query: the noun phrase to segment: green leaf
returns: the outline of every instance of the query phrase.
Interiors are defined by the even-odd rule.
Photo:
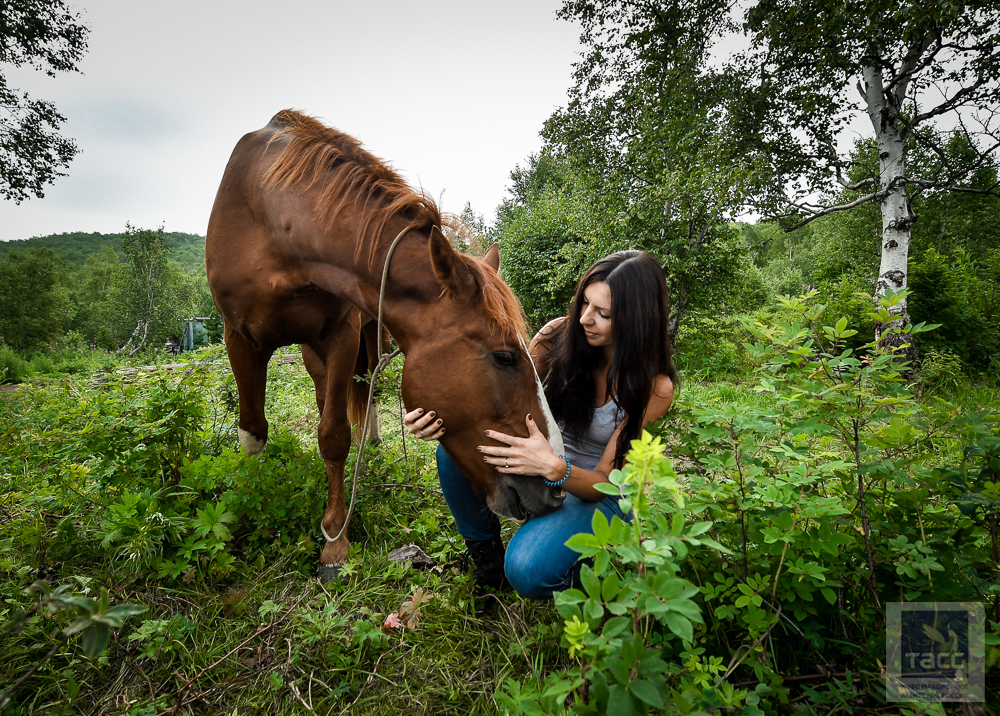
[[[597,575],[603,575],[607,570],[610,563],[610,552],[607,550],[600,550],[594,557],[594,570]]]
[[[591,567],[585,564],[581,567],[580,575],[581,583],[588,595],[592,598],[597,599],[601,599],[601,581],[596,575]]]
[[[615,657],[608,659],[607,666],[611,673],[620,684],[625,685],[628,683],[630,675],[628,667],[620,657]]]
[[[689,537],[696,537],[709,531],[712,527],[714,523],[710,521],[705,522],[700,522],[696,523],[689,529],[688,534]]]
[[[566,546],[573,550],[586,556],[593,556],[602,546],[593,534],[585,533],[579,533],[571,537],[565,543]]]
[[[612,685],[610,691],[607,713],[616,716],[631,716],[636,713],[632,698],[628,691],[617,685]]]
[[[595,510],[592,519],[592,530],[596,540],[600,546],[607,545],[610,539],[611,533],[609,522],[601,510]]]
[[[620,591],[620,581],[617,575],[613,573],[606,577],[603,581],[601,590],[601,594],[605,602],[613,601]]]
[[[650,706],[660,709],[665,706],[664,702],[657,689],[651,682],[644,680],[637,680],[628,685],[629,691],[635,696]]]
[[[111,630],[109,626],[95,621],[91,626],[84,631],[82,637],[82,647],[85,655],[92,658],[98,656],[103,653],[107,646],[110,638]]]
[[[693,641],[693,628],[690,620],[676,612],[667,612],[661,617],[671,631],[682,639],[688,641]]]

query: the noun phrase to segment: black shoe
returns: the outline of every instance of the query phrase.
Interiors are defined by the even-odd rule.
[[[467,548],[467,557],[471,557],[474,563],[473,575],[476,583],[476,596],[481,596],[489,591],[509,591],[511,586],[505,575],[504,568],[505,548],[501,537],[498,535],[487,541],[465,540]]]

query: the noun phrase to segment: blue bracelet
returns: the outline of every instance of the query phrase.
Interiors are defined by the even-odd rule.
[[[571,464],[569,459],[566,455],[562,455],[559,457],[566,462],[567,469],[563,478],[556,482],[549,481],[548,479],[543,478],[545,484],[551,487],[560,487],[570,477],[571,469]]]

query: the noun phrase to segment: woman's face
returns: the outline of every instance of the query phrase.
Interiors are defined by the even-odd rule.
[[[587,342],[594,347],[607,347],[613,345],[613,323],[611,317],[611,292],[607,283],[602,281],[595,281],[587,286],[584,291],[580,323],[585,332]]]

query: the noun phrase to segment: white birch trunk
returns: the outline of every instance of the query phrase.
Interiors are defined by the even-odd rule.
[[[866,66],[862,71],[864,82],[864,93],[868,114],[875,132],[880,166],[880,188],[884,194],[880,204],[882,220],[881,259],[875,294],[876,299],[883,297],[888,289],[897,292],[907,287],[908,259],[912,217],[907,200],[905,177],[906,170],[904,144],[898,121],[893,115],[898,108],[889,106],[895,99],[895,94],[886,95],[881,69]],[[909,342],[909,347],[901,351],[904,359],[914,361],[916,356],[912,335],[887,334],[887,330],[911,323],[905,298],[889,311],[892,319],[888,324],[876,324],[876,338],[884,348],[897,348]]]

